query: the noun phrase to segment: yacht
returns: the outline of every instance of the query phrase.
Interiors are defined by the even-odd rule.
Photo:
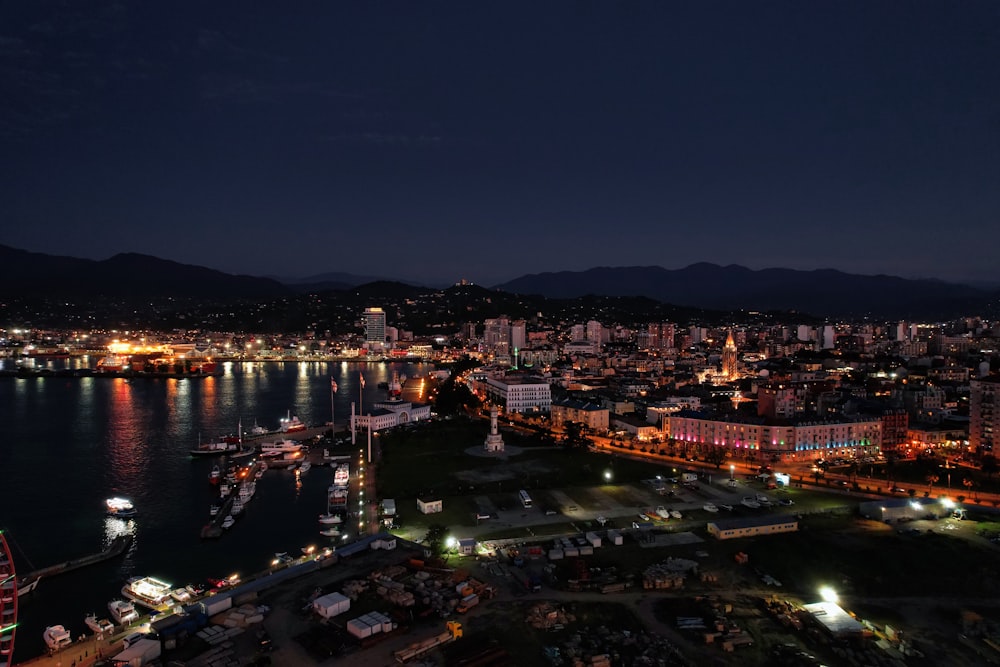
[[[302,451],[303,445],[297,441],[285,438],[271,442],[262,442],[260,448],[260,452],[262,456],[277,456],[295,453]]]
[[[128,518],[136,516],[137,512],[131,500],[120,497],[112,497],[105,500],[106,511],[109,516],[121,518]]]
[[[85,616],[85,623],[94,634],[109,634],[114,631],[114,625],[108,618],[98,618],[95,612]]]
[[[68,646],[72,643],[72,639],[71,634],[67,631],[63,625],[54,625],[46,628],[43,634],[44,640],[50,651],[57,651]]]
[[[126,626],[139,619],[139,615],[135,608],[133,603],[127,600],[114,600],[108,603],[109,612],[116,623],[120,625]]]

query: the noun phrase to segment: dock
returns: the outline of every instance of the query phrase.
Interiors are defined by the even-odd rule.
[[[65,573],[114,558],[125,552],[132,542],[132,536],[128,534],[115,536],[104,551],[93,554],[36,570],[25,575],[25,580],[52,576]]]
[[[210,522],[203,527],[200,534],[203,539],[220,537],[225,531],[222,527],[222,523],[231,512],[234,500],[239,497],[242,485],[250,481],[254,481],[256,473],[260,468],[259,462],[255,460],[249,466],[249,470],[246,478],[235,484],[232,490],[223,501],[218,513],[212,518]]]

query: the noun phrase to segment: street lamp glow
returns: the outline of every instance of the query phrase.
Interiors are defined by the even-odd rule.
[[[838,602],[838,596],[836,592],[830,586],[824,586],[819,589],[819,593],[821,597],[825,602],[834,603]]]
[[[612,479],[612,473],[609,469],[604,472],[604,477],[607,482],[610,482]]]

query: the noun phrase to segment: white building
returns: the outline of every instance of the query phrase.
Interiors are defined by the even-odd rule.
[[[502,406],[506,412],[528,413],[549,412],[551,404],[551,393],[549,384],[542,378],[530,376],[508,376],[501,378],[487,378],[482,385],[490,401]]]

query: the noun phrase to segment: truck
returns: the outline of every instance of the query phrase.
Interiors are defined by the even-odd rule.
[[[475,593],[470,593],[462,598],[456,608],[457,613],[465,613],[479,604],[479,596]]]
[[[393,656],[397,663],[404,664],[427,653],[437,647],[451,642],[463,636],[461,623],[450,621],[446,625],[446,629],[442,632],[436,635],[420,641],[415,642],[402,649],[393,652]]]

